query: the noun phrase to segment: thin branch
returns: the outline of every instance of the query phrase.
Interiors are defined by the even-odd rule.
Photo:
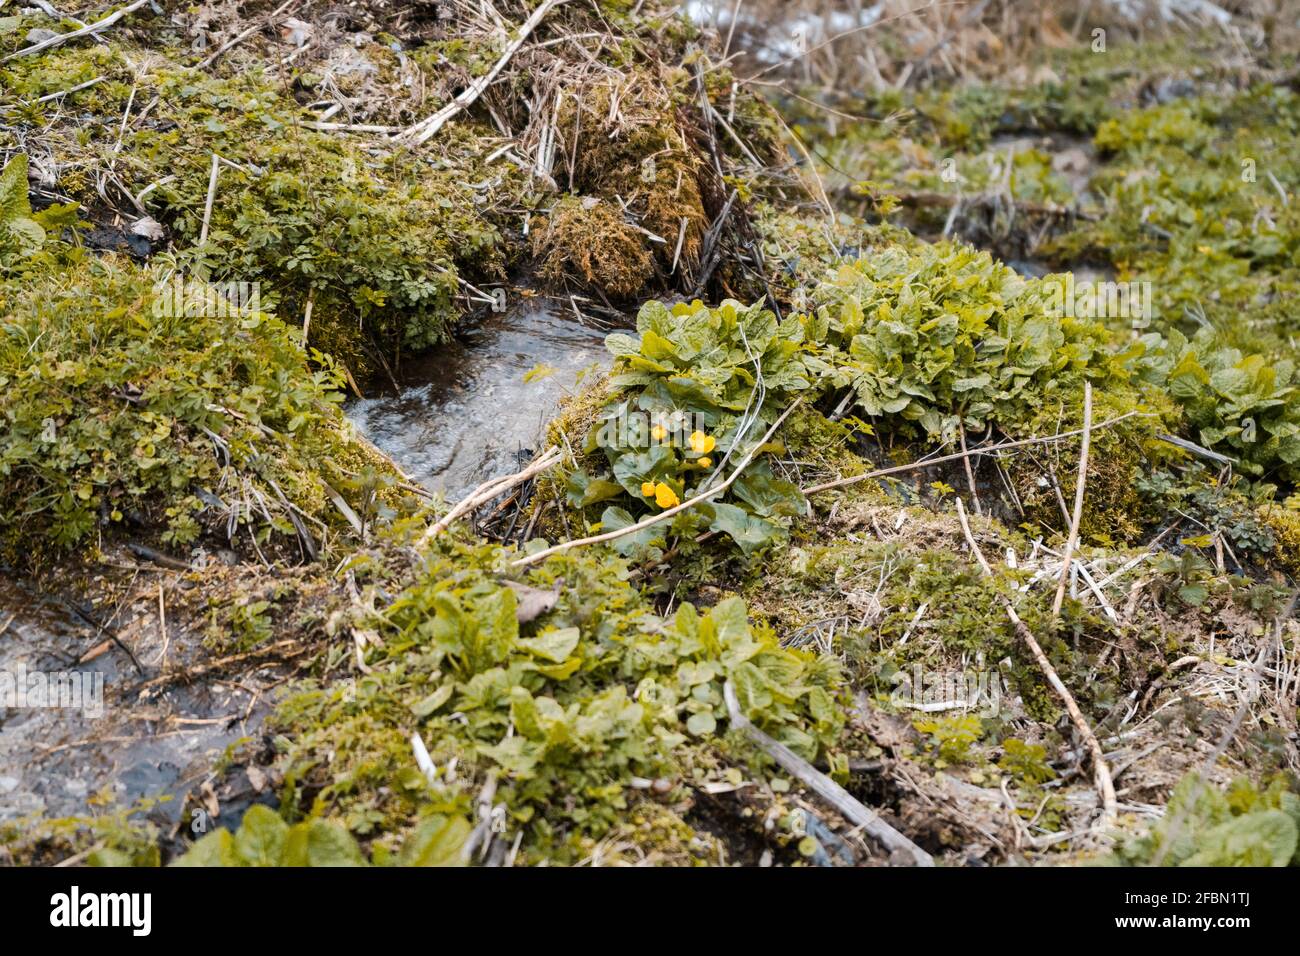
[[[1,63],[20,57],[36,54],[50,48],[78,38],[93,35],[116,24],[121,19],[149,3],[151,0],[136,0],[129,5],[114,12],[94,23],[70,32],[53,36],[10,54],[0,60]]]
[[[854,484],[866,480],[919,469],[966,458],[1029,445],[1051,443],[1082,434],[1083,428],[1057,434],[1004,442],[995,445],[977,448],[966,451],[877,470],[861,475],[838,479],[800,490],[806,495]],[[1154,417],[1153,413],[1129,412],[1093,426],[1092,431],[1098,431],[1112,426],[1130,417]]]
[[[95,78],[67,89],[58,91],[39,97],[35,102],[42,103],[51,101],[91,87],[105,80],[106,76],[102,75]]]
[[[982,514],[982,509],[978,496],[977,487],[968,451],[964,425],[959,423],[960,444],[963,455],[963,463],[971,496],[972,503],[976,514]]]
[[[729,679],[723,685],[724,698],[732,728],[742,731],[788,772],[797,778],[830,805],[849,822],[861,828],[891,852],[906,854],[916,866],[931,867],[935,864],[930,855],[864,805],[827,776],[750,722],[740,709],[733,685]]]
[[[1084,421],[1080,457],[1076,482],[1074,507],[1068,536],[1063,554],[1063,563],[1052,608],[1053,621],[1059,614],[1063,601],[1073,553],[1077,544],[1078,532],[1083,510],[1090,445],[1092,417],[1092,395],[1091,382],[1084,382]]]
[[[1049,683],[1063,702],[1073,724],[1092,756],[1096,786],[1099,792],[1104,814],[1103,820],[1108,824],[1113,822],[1117,813],[1117,800],[1111,775],[1100,744],[1070,691],[1065,686],[1031,631],[1020,618],[1010,601],[1003,595],[1001,599],[1005,610],[1017,633],[1026,644]],[[985,575],[993,578],[993,572],[981,551],[971,531],[961,499],[956,498],[956,508],[964,535]]]
[[[241,32],[220,47],[198,64],[198,69],[205,69],[210,66],[226,52],[246,39],[253,34],[271,24],[277,16],[285,12],[299,0],[286,0],[286,2],[250,27]]]
[[[483,483],[428,529],[421,538],[420,544],[425,544],[446,528],[459,517],[498,496],[507,490],[526,481],[560,461],[563,455],[558,448],[551,447],[536,461],[518,473],[493,479]]]
[[[207,194],[199,241],[200,246],[207,242],[221,161],[217,154],[213,153]]]
[[[398,135],[396,139],[414,139],[415,144],[422,144],[437,133],[447,121],[474,103],[491,84],[533,31],[554,7],[569,0],[544,0],[537,8],[520,29],[517,38],[509,44],[504,52],[487,74],[472,83],[448,104],[431,116],[411,126]]]

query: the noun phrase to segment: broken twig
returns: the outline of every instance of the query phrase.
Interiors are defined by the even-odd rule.
[[[483,483],[453,508],[441,519],[433,524],[423,535],[420,543],[424,544],[448,527],[456,519],[498,496],[507,490],[526,481],[560,461],[563,453],[553,446],[536,461],[520,472],[510,475],[493,479]]]
[[[445,123],[475,102],[492,83],[509,61],[518,51],[529,36],[554,7],[569,0],[543,0],[520,29],[518,35],[509,45],[487,74],[472,83],[449,103],[431,116],[407,128],[395,138],[403,140],[414,140],[415,145],[422,144],[438,133]]]
[[[892,853],[906,854],[916,866],[929,867],[935,865],[931,856],[824,774],[753,724],[740,710],[733,685],[729,679],[724,684],[723,692],[731,726],[744,733],[782,767],[812,790],[849,822],[859,827]]]
[[[36,54],[50,48],[78,38],[93,35],[112,26],[125,17],[149,3],[151,0],[137,0],[133,3],[112,13],[98,21],[70,32],[53,36],[25,48],[20,49],[0,59],[0,63],[17,58]]]
[[[1084,433],[1082,428],[1053,435],[1003,442],[995,445],[975,448],[967,451],[876,470],[860,475],[843,478],[802,489],[803,494],[807,495],[853,484],[871,479],[924,468],[969,457],[1036,444],[1044,444],[1058,441]],[[1130,412],[1093,426],[1091,430],[1095,432],[1114,425],[1132,416],[1150,417],[1152,413]]]
[[[1090,382],[1084,382],[1084,417],[1080,457],[1076,482],[1074,506],[1068,535],[1062,559],[1063,563],[1052,608],[1053,621],[1059,614],[1063,601],[1073,553],[1076,546],[1083,508],[1089,455],[1092,420],[1092,391]]]
[[[1049,683],[1063,702],[1072,722],[1092,756],[1096,784],[1099,792],[1104,814],[1103,820],[1108,824],[1113,822],[1117,813],[1117,800],[1111,775],[1100,744],[1069,690],[1065,686],[1031,631],[1020,618],[1008,598],[1001,596],[1003,606],[1018,635],[1025,643]],[[964,535],[985,575],[992,578],[993,572],[983,555],[971,531],[961,499],[956,498],[956,508]]]

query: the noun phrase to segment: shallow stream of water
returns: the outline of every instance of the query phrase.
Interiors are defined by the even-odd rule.
[[[607,332],[579,322],[577,315],[546,300],[534,300],[524,307],[488,316],[479,323],[460,331],[453,342],[402,366],[403,390],[352,401],[346,408],[349,417],[369,439],[419,482],[455,501],[487,479],[514,472],[535,451],[563,396],[573,393],[580,375],[591,366],[608,367],[610,357],[603,344]],[[536,368],[540,373],[524,379]]]
[[[33,814],[55,817],[87,814],[91,798],[108,786],[112,804],[129,807],[142,798],[174,797],[151,814],[158,823],[176,823],[185,792],[207,774],[213,757],[226,745],[256,733],[270,701],[260,674],[249,672],[238,683],[222,680],[172,684],[142,695],[139,688],[169,665],[203,656],[202,635],[172,624],[164,634],[152,601],[122,608],[112,629],[144,669],[142,674],[120,645],[105,644],[106,634],[60,599],[0,573],[0,822]],[[92,611],[108,618],[114,608]],[[62,693],[49,691],[63,681]]]

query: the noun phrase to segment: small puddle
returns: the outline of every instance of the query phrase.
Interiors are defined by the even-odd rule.
[[[131,806],[143,798],[174,797],[149,815],[158,823],[176,823],[185,793],[208,773],[213,759],[231,742],[255,735],[274,695],[268,692],[270,681],[253,671],[241,676],[240,683],[218,680],[160,686],[153,694],[140,695],[139,688],[166,665],[188,662],[205,653],[199,634],[173,624],[163,637],[153,606],[127,605],[113,629],[145,668],[142,676],[118,645],[91,652],[106,636],[64,602],[0,573],[0,822],[38,813],[52,818],[87,814],[91,799],[108,786],[115,807]],[[108,617],[113,609],[96,608],[92,613]]]
[[[370,440],[422,484],[456,501],[485,480],[514,472],[535,451],[562,398],[574,392],[580,373],[594,364],[607,368],[610,359],[603,342],[608,331],[580,323],[573,312],[546,300],[530,302],[527,307],[485,317],[481,322],[459,331],[455,340],[427,355],[404,362],[402,392],[350,401],[346,414]],[[540,367],[553,371],[524,380],[530,371]]]

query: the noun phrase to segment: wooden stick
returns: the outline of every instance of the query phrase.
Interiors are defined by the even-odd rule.
[[[1004,442],[991,446],[977,448],[967,451],[876,470],[862,475],[838,479],[811,487],[801,489],[805,496],[871,479],[919,469],[965,458],[1029,445],[1055,442],[1084,433],[1082,428],[1053,435]],[[1123,420],[1133,416],[1152,417],[1152,413],[1129,412],[1094,426],[1091,431],[1098,431],[1114,425]]]
[[[321,131],[341,131],[390,134],[399,131],[403,128],[385,125],[367,124],[354,124],[310,121],[299,124],[305,128]]]
[[[1068,536],[1062,559],[1063,563],[1052,608],[1052,620],[1058,616],[1062,605],[1073,552],[1076,546],[1083,508],[1089,455],[1092,412],[1092,395],[1091,382],[1084,382],[1084,417],[1081,450],[1076,483],[1074,507]]]
[[[307,346],[312,315],[314,304],[314,287],[312,287],[308,293],[304,308],[304,314],[301,339],[301,343],[304,350]]]
[[[50,48],[78,38],[95,34],[114,25],[118,21],[146,5],[151,0],[135,0],[131,4],[114,12],[94,23],[73,31],[48,38],[30,46],[16,51],[0,59],[0,63],[20,57],[36,54]]]
[[[982,510],[978,496],[973,470],[968,452],[964,425],[959,422],[959,430],[961,450],[963,454],[963,463],[974,509],[977,515],[982,514]]]
[[[203,245],[207,241],[221,161],[217,154],[213,153],[208,189],[199,240],[199,245]]]
[[[576,547],[605,542],[634,533],[666,520],[697,504],[717,496],[730,487],[752,460],[759,448],[766,444],[776,430],[784,421],[802,402],[802,397],[788,407],[760,440],[722,483],[698,494],[688,500],[625,528],[585,538],[563,542],[512,562],[512,566],[523,567],[537,563],[554,554]]]
[[[551,447],[536,461],[520,472],[511,475],[495,478],[483,483],[453,508],[441,519],[433,524],[420,539],[420,545],[425,544],[464,514],[496,497],[505,491],[529,479],[560,461],[562,456],[558,448]]]
[[[1113,822],[1117,813],[1117,800],[1111,775],[1100,744],[1069,690],[1064,684],[1046,656],[1033,634],[1019,617],[1009,599],[1001,597],[1004,608],[1017,633],[1025,643],[1052,687],[1063,702],[1073,724],[1092,756],[1095,779],[1104,811],[1104,821],[1108,824]],[[983,555],[971,531],[961,499],[957,497],[956,506],[963,533],[985,575],[993,578],[993,572]]]
[[[504,52],[485,76],[473,82],[448,104],[431,116],[407,128],[395,138],[400,139],[414,139],[415,144],[422,144],[437,133],[447,121],[474,103],[491,84],[509,61],[517,52],[529,36],[554,7],[569,0],[543,0],[520,29],[517,38],[509,44]]]
[[[93,79],[64,90],[57,91],[38,98],[35,102],[42,103],[70,95],[81,90],[86,89],[104,81],[107,77],[102,75]]]
[[[915,866],[932,867],[935,863],[930,855],[886,822],[828,777],[809,764],[788,748],[765,733],[741,713],[733,685],[728,679],[724,684],[724,698],[732,728],[742,731],[765,751],[783,768],[801,781],[851,823],[861,828],[892,853],[899,852],[909,855]]]

